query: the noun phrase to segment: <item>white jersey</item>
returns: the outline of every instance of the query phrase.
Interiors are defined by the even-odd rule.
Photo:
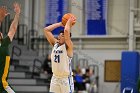
[[[72,75],[71,64],[71,62],[72,58],[68,57],[66,47],[66,45],[64,44],[60,46],[58,45],[60,44],[56,43],[53,48],[52,50],[51,57],[52,67],[52,71],[55,76],[62,77],[66,77]]]

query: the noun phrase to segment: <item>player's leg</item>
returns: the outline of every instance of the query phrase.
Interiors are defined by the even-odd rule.
[[[3,87],[2,83],[0,83],[0,93],[7,93]],[[1,82],[2,82],[2,81],[1,80]]]
[[[9,86],[6,86],[5,90],[9,93],[15,93],[13,89]]]
[[[1,69],[3,69],[1,75],[2,73],[2,85],[5,91],[7,91],[9,93],[16,93],[14,91],[10,86],[7,81],[7,77],[9,72],[10,60],[10,56],[6,56],[6,61],[3,67],[5,67]]]
[[[2,83],[1,85],[0,83],[1,88],[0,86],[0,93],[15,93],[13,89],[9,86],[3,87]]]
[[[50,88],[50,92],[53,93],[61,93],[60,90],[60,86],[56,84],[52,84],[51,82]]]
[[[73,77],[67,77],[69,78],[65,78],[62,80],[61,87],[61,93],[73,93],[74,92],[74,88]]]
[[[13,89],[9,86],[6,86],[6,88],[3,87],[2,82],[0,85],[0,93],[15,93]]]
[[[50,92],[53,93],[61,93],[59,82],[57,78],[53,76],[52,77],[50,87]]]

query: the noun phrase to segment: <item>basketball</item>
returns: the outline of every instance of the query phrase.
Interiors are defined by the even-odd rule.
[[[69,13],[65,14],[62,18],[62,24],[65,26],[69,18],[73,16],[76,18],[75,15],[71,14],[72,13]],[[76,22],[76,21],[72,23],[72,27]]]

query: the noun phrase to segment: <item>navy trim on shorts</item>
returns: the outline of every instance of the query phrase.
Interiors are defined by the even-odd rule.
[[[70,93],[72,93],[72,91],[70,81],[70,77],[68,77],[70,88]]]

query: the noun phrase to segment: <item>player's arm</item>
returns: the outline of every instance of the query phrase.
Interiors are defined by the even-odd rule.
[[[70,57],[74,56],[73,55],[73,42],[71,40],[70,34],[70,30],[72,26],[72,22],[76,20],[75,19],[74,17],[71,17],[67,22],[65,26],[64,33],[65,42],[67,47],[67,53],[69,54],[66,54]]]
[[[44,28],[44,33],[49,43],[53,46],[55,43],[56,41],[57,43],[57,39],[53,36],[52,32],[54,29],[59,27],[63,25],[62,24],[60,21],[59,23],[55,23],[51,25]]]
[[[7,12],[7,8],[5,6],[1,6],[0,9],[0,27],[1,25],[1,24],[4,19],[9,13]]]
[[[21,9],[20,10],[20,5],[18,3],[14,3],[14,10],[16,14],[15,15],[14,20],[13,20],[9,30],[8,35],[11,41],[12,41],[15,34],[17,30],[18,23]]]

